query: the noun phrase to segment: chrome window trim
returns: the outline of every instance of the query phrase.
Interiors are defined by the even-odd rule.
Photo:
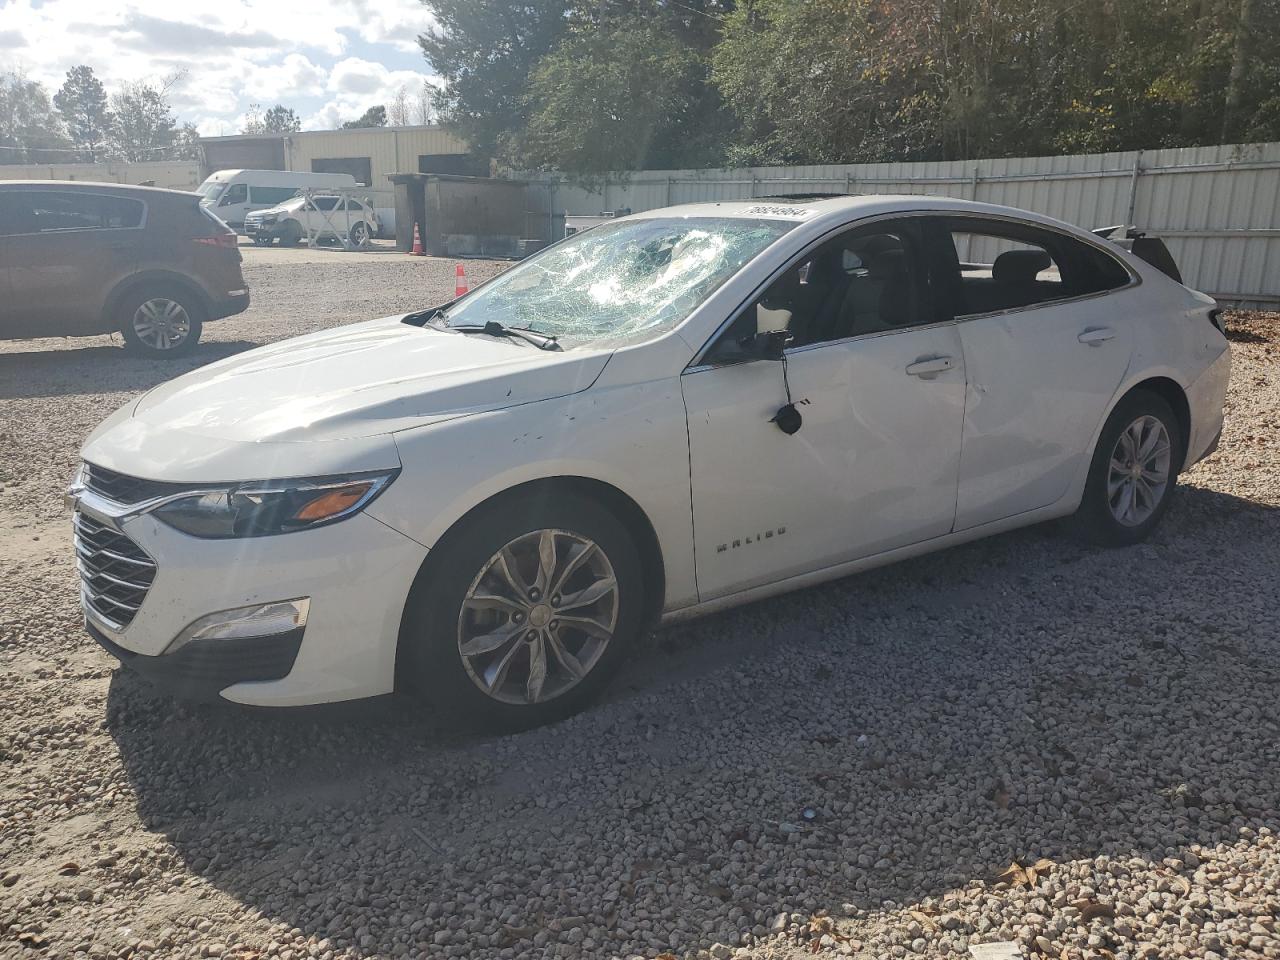
[[[698,351],[682,373],[694,373],[752,361],[746,360],[728,364],[707,363],[706,356],[725,331],[741,314],[778,277],[815,249],[843,232],[883,221],[922,217],[974,219],[983,219],[1042,230],[1085,245],[1099,251],[1120,265],[1129,276],[1129,284],[1105,290],[986,313],[958,314],[943,321],[857,335],[836,341],[825,341],[786,350],[787,355],[814,347],[845,343],[871,337],[949,325],[978,319],[1023,313],[1046,307],[1075,303],[1119,293],[1136,288],[1144,282],[1133,267],[1094,238],[1086,239],[1052,225],[987,211],[955,211],[947,209],[912,209],[879,214],[846,222],[834,227],[807,245],[753,290],[748,297],[731,311]]]
[[[98,232],[119,232],[145,229],[149,219],[149,203],[145,200],[136,197],[93,190],[71,190],[52,188],[37,187],[32,189],[14,189],[2,191],[12,196],[27,193],[51,193],[72,196],[91,196],[130,201],[142,205],[142,216],[137,227],[77,227],[52,230],[5,234],[0,234],[0,237],[60,236],[65,235]]]

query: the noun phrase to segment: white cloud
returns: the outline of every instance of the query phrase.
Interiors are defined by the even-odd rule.
[[[403,84],[415,94],[429,74],[415,39],[433,22],[421,0],[188,0],[178,5],[169,0],[132,0],[107,4],[93,0],[0,0],[0,59],[56,92],[70,66],[89,63],[109,90],[127,81],[157,81],[183,69],[187,78],[171,91],[171,101],[180,120],[196,123],[203,134],[237,133],[249,104],[258,103],[264,109],[278,102],[294,108],[309,130],[339,125],[378,103],[389,103]]]

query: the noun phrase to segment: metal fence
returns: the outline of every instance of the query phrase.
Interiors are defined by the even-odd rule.
[[[675,204],[815,192],[862,194],[931,194],[979,200],[1032,210],[1089,228],[1128,223],[1166,238],[1188,284],[1226,302],[1274,308],[1280,303],[1280,142],[1086,155],[980,160],[633,172],[600,184],[581,184],[553,175],[531,175],[545,183],[550,214],[588,214],[627,208],[637,211]]]

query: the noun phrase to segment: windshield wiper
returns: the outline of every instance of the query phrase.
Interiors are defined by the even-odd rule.
[[[484,324],[458,325],[450,325],[444,328],[464,333],[481,333],[491,336],[521,339],[543,350],[562,350],[555,336],[543,334],[526,327],[508,327],[496,321],[489,321]]]

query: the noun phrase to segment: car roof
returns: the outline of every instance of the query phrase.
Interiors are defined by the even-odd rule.
[[[11,188],[24,189],[36,189],[96,193],[110,193],[128,196],[153,197],[164,195],[189,199],[197,196],[194,192],[163,188],[105,182],[50,180],[0,180],[0,191]]]
[[[923,194],[888,194],[832,195],[803,194],[794,196],[772,196],[743,200],[699,202],[649,210],[630,215],[639,218],[670,217],[731,217],[781,219],[828,224],[877,215],[925,211],[1010,217],[1082,233],[1080,227],[1028,210],[943,196]]]

